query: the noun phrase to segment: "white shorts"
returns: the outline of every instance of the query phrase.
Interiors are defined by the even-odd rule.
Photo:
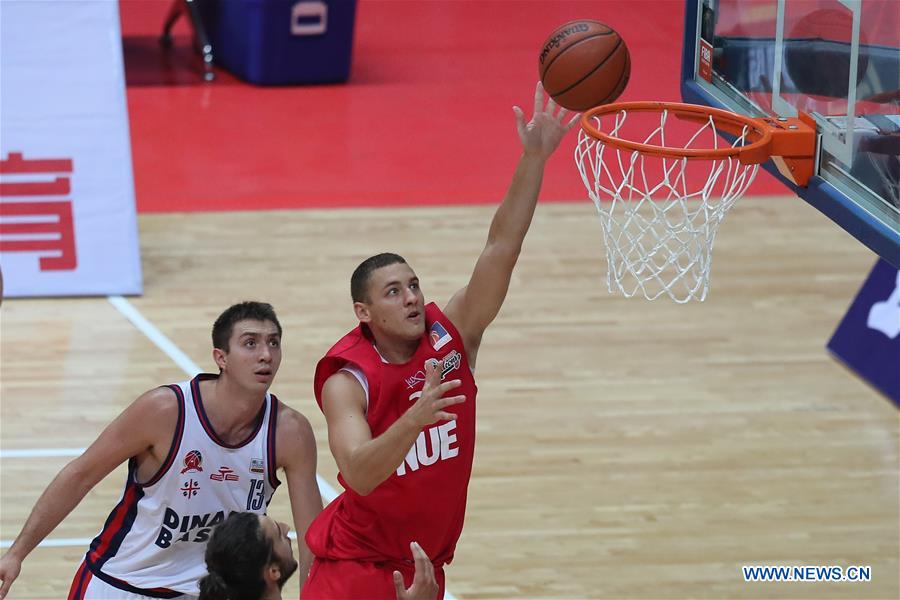
[[[146,595],[130,592],[111,585],[94,575],[83,561],[76,574],[69,593],[68,600],[147,600],[153,597]],[[177,600],[197,600],[197,596],[184,594],[173,597]]]

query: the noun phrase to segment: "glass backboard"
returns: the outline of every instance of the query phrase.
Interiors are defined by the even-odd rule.
[[[900,269],[900,0],[687,0],[681,94],[686,102],[716,106],[751,116],[796,116],[799,110],[815,118],[818,134],[816,174],[807,187],[797,187],[779,175],[771,161],[765,167],[794,191],[893,265]]]

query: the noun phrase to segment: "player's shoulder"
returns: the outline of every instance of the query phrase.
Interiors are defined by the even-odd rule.
[[[174,390],[167,386],[161,386],[147,391],[142,394],[132,403],[131,408],[139,412],[145,412],[165,416],[172,415],[177,416],[180,409],[180,404],[178,396]]]
[[[349,408],[365,412],[367,401],[367,392],[363,387],[363,383],[354,375],[346,371],[337,371],[328,378],[323,385],[321,393],[322,407],[326,412],[326,416],[337,407],[342,409]]]
[[[312,435],[312,428],[310,422],[303,414],[278,400],[278,414],[276,426],[276,431],[279,436],[284,435]]]
[[[348,370],[341,369],[330,375],[325,381],[323,385],[323,393],[329,392],[332,393],[336,392],[341,393],[350,391],[358,388],[362,391],[361,384],[357,377]],[[365,372],[358,368],[356,369],[365,376]]]
[[[155,388],[145,392],[139,396],[127,407],[116,421],[133,432],[135,436],[149,436],[153,443],[164,443],[164,440],[171,440],[172,430],[176,428],[179,419],[182,415],[181,405],[175,392],[169,388]]]
[[[277,467],[283,468],[293,464],[301,464],[310,457],[316,457],[316,443],[312,427],[308,419],[298,411],[285,405],[279,401],[279,407],[276,428],[276,459]]]
[[[437,307],[444,321],[449,321],[455,329],[464,335],[466,327],[464,309],[465,299],[468,286],[466,286],[457,291],[443,307]]]
[[[474,369],[477,356],[483,336],[484,330],[482,329],[473,328],[465,318],[464,306],[466,301],[465,299],[468,289],[468,285],[457,292],[442,310],[445,319],[450,322],[459,334],[470,366]]]

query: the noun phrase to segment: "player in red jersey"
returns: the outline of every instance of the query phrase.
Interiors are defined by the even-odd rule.
[[[442,598],[444,589],[443,565],[451,561],[463,524],[467,490],[474,455],[476,386],[473,375],[482,334],[499,312],[537,203],[545,163],[577,119],[558,107],[537,84],[533,118],[527,123],[520,108],[513,107],[523,151],[509,189],[493,218],[485,248],[478,259],[468,285],[454,295],[444,310],[425,302],[417,276],[401,256],[383,253],[365,260],[350,278],[353,306],[360,325],[337,342],[317,366],[313,390],[328,423],[330,447],[340,470],[339,480],[345,491],[312,523],[306,534],[307,545],[316,557],[302,593],[303,598],[395,598],[392,573],[399,570],[407,584],[413,579],[413,563],[408,557],[409,542],[416,540],[432,559]]]

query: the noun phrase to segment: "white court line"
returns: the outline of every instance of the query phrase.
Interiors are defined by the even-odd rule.
[[[187,355],[149,321],[129,302],[123,296],[109,296],[108,301],[161,350],[175,362],[191,379],[202,371]]]
[[[34,449],[10,450],[0,450],[0,458],[26,458],[49,457],[72,457],[79,456],[84,452],[85,448],[38,448]]]
[[[92,538],[54,538],[52,539],[46,539],[39,544],[39,547],[67,547],[78,546],[87,547],[92,542]],[[0,543],[0,549],[6,549],[10,547],[12,543],[12,540],[2,540]]]
[[[138,329],[179,366],[188,376],[192,377],[201,372],[200,368],[179,348],[147,319],[129,302],[123,296],[109,296],[108,301],[118,310]],[[84,452],[85,448],[39,448],[20,450],[0,450],[0,458],[65,457],[79,456]],[[87,546],[93,540],[86,538],[53,538],[42,541],[38,547],[58,547]],[[331,502],[339,493],[317,473],[317,480],[321,495],[327,502]],[[13,540],[0,540],[0,549],[9,548]],[[449,600],[457,600],[449,591],[445,590],[444,599]],[[291,539],[296,539],[296,532],[290,532]]]

